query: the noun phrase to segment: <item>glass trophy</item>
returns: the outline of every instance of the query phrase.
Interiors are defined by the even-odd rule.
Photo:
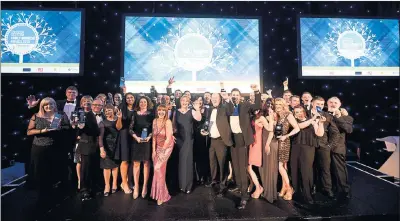
[[[146,139],[148,135],[147,136],[148,132],[147,134],[147,128],[143,128],[141,135],[141,139],[142,141],[146,140]]]
[[[55,115],[52,122],[51,121],[50,129],[58,129],[59,125],[60,127],[61,119],[61,115],[57,113],[56,115],[55,113]]]

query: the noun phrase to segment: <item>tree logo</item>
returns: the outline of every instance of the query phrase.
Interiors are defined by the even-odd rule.
[[[10,53],[19,55],[19,63],[23,63],[24,55],[29,55],[35,58],[35,52],[43,56],[53,55],[53,51],[56,51],[56,43],[57,39],[55,39],[56,35],[51,31],[53,30],[44,19],[39,16],[32,13],[28,15],[23,12],[21,12],[15,15],[10,15],[6,18],[2,18],[2,53]]]

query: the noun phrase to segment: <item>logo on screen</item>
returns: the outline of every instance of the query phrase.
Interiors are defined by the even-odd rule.
[[[30,72],[31,70],[31,68],[23,68],[23,72]]]
[[[26,15],[24,12],[20,12],[20,13],[10,16],[2,22],[2,27],[6,27],[6,32],[3,39],[5,47],[2,47],[2,53],[11,53],[19,56],[19,63],[24,63],[24,55],[31,54],[33,51],[43,56],[53,55],[51,54],[57,48],[55,47],[56,43],[55,34],[51,32],[54,31],[45,20],[38,15],[31,13]]]
[[[362,72],[355,72],[355,75],[362,75]]]
[[[174,53],[175,59],[179,66],[188,71],[193,72],[192,79],[194,82],[196,79],[196,72],[200,71],[207,67],[210,63],[212,59],[213,53],[213,47],[207,38],[199,34],[191,33],[193,34],[187,34],[180,38],[177,42],[175,46]]]

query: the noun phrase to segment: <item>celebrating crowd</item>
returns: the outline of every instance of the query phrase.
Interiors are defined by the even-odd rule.
[[[57,101],[48,97],[37,101],[33,95],[27,98],[29,108],[33,113],[29,123],[27,134],[34,136],[32,145],[29,177],[38,189],[39,195],[45,198],[51,185],[57,180],[64,184],[73,182],[78,187],[83,201],[90,200],[97,188],[102,188],[105,197],[118,191],[119,175],[121,181],[119,187],[126,194],[132,194],[135,200],[139,197],[146,198],[150,188],[150,197],[160,205],[166,202],[171,198],[169,190],[176,188],[188,195],[197,186],[215,187],[217,197],[223,197],[229,191],[240,195],[241,200],[238,209],[244,209],[249,199],[262,197],[271,203],[281,197],[285,200],[298,200],[305,204],[314,204],[313,196],[317,190],[332,199],[346,199],[350,197],[350,190],[345,162],[346,154],[346,135],[352,132],[353,119],[341,105],[340,98],[332,97],[327,100],[319,96],[313,96],[307,91],[300,96],[294,95],[288,89],[288,81],[283,82],[285,89],[282,97],[273,98],[270,93],[261,94],[256,85],[251,85],[252,93],[247,101],[237,88],[233,88],[228,95],[221,82],[221,91],[217,93],[206,92],[202,95],[194,97],[189,91],[176,90],[172,93],[174,78],[168,81],[167,94],[157,94],[153,87],[150,95],[127,93],[125,87],[122,93],[110,94],[99,94],[94,100],[89,94],[77,101],[78,89],[72,85],[66,89],[66,100]],[[76,171],[76,182],[67,176],[72,171]],[[281,178],[281,187],[278,193],[278,173]],[[149,185],[150,175],[153,184]]]

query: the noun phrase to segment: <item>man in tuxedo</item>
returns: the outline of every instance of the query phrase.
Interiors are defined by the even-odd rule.
[[[226,160],[228,147],[233,146],[231,131],[225,106],[222,105],[222,99],[220,93],[213,93],[211,97],[211,102],[212,104],[206,116],[206,123],[208,123],[208,128],[200,131],[202,135],[209,135],[211,141],[209,150],[209,154],[210,166],[211,170],[212,182],[207,186],[210,187],[217,183],[217,179],[218,167],[219,165],[219,174],[220,188],[218,192],[218,196],[221,197],[223,196],[226,190],[227,186],[227,170],[226,166],[227,164]]]
[[[248,146],[254,142],[254,132],[251,126],[251,114],[260,109],[261,105],[261,95],[256,85],[250,85],[255,94],[255,101],[254,105],[249,102],[240,102],[241,98],[242,98],[241,93],[237,88],[232,89],[231,94],[231,98],[230,100],[226,92],[221,92],[222,97],[226,102],[227,113],[230,118],[230,127],[233,134],[234,141],[234,145],[231,149],[231,153],[234,175],[236,183],[241,193],[241,202],[237,209],[245,209],[249,196],[247,193],[248,183],[247,169],[248,165]]]
[[[328,112],[333,116],[333,120],[337,126],[339,131],[338,141],[336,145],[332,147],[331,152],[332,167],[334,175],[336,181],[338,196],[341,198],[346,199],[350,198],[350,187],[348,183],[348,176],[346,164],[345,160],[346,158],[346,134],[351,134],[353,130],[353,119],[344,108],[340,108],[341,106],[341,102],[339,98],[335,97],[331,97],[327,102],[328,106]]]
[[[324,108],[325,100],[321,97],[317,96],[312,99],[312,107],[308,114],[311,118],[315,115],[319,115],[325,117],[324,128],[325,132],[323,136],[317,138],[318,146],[316,150],[316,155],[318,167],[317,168],[318,173],[317,177],[321,179],[321,187],[322,193],[332,199],[334,199],[334,195],[332,191],[331,166],[331,149],[337,146],[339,135],[339,131],[331,115],[321,110]]]
[[[292,95],[294,96],[290,97],[290,103],[289,110],[292,112],[296,106],[297,107],[299,104],[300,106],[300,97],[297,95]]]

